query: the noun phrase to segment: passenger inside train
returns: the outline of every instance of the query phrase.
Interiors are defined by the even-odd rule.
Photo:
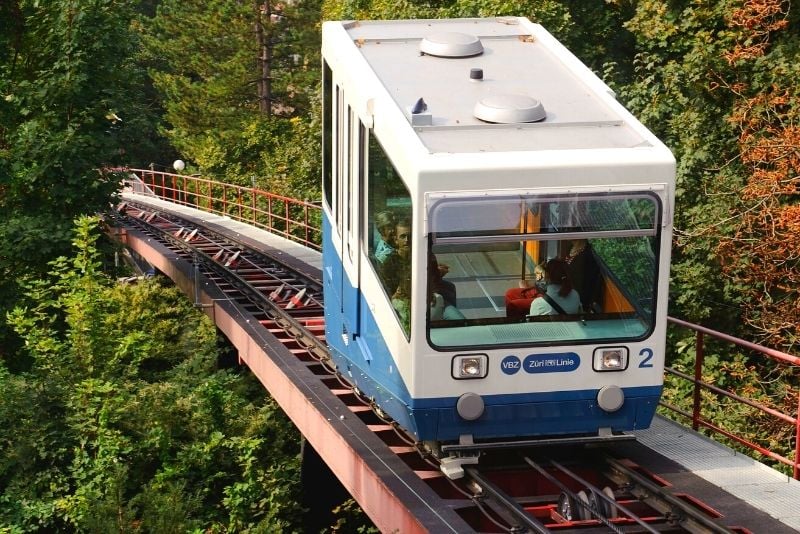
[[[437,293],[441,295],[445,303],[450,306],[457,307],[457,291],[454,283],[443,278],[450,270],[449,265],[439,263],[435,255],[431,254],[429,260],[429,289],[433,289],[428,293]]]
[[[380,212],[376,213],[374,223],[376,231],[375,236],[373,256],[379,263],[383,263],[392,255],[396,253],[396,222],[394,213],[390,210],[385,210]]]
[[[544,292],[532,301],[529,312],[530,316],[553,315],[574,315],[582,312],[581,299],[578,293],[573,287],[569,267],[566,261],[556,258],[548,261],[545,265],[545,275],[546,287]]]
[[[392,266],[395,270],[394,275],[397,281],[395,291],[391,293],[391,300],[400,320],[401,325],[406,333],[410,333],[411,303],[411,228],[411,220],[407,217],[400,217],[397,222],[395,229],[397,251],[396,256],[397,261]],[[387,287],[387,293],[392,287]]]
[[[531,281],[523,277],[518,283],[518,287],[513,287],[506,290],[504,297],[506,316],[513,319],[521,319],[528,315],[532,301],[543,293],[545,288],[544,269],[543,265],[539,264],[534,267],[534,279]]]
[[[457,300],[455,284],[443,278],[449,271],[449,266],[444,266],[444,264],[439,264],[435,256],[432,253],[429,258],[428,279],[428,296],[431,320],[461,320],[466,318],[457,307]]]

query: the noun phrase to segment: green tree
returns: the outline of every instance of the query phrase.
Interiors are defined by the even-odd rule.
[[[477,17],[504,16],[525,16],[536,22],[542,23],[554,34],[564,33],[571,23],[569,11],[562,3],[555,0],[543,0],[536,2],[521,0],[460,0],[423,2],[408,0],[398,2],[383,0],[325,0],[322,9],[324,19],[339,20],[369,20],[392,19]]]
[[[97,219],[83,218],[78,221],[74,242],[77,252],[71,259],[61,258],[51,263],[51,273],[45,278],[29,278],[25,284],[30,306],[17,308],[8,316],[33,363],[27,372],[14,374],[0,365],[0,523],[25,530],[152,531],[184,531],[198,529],[246,531],[268,527],[294,529],[299,511],[295,496],[298,484],[298,435],[254,378],[216,368],[216,333],[212,323],[196,311],[174,287],[163,287],[156,280],[121,286],[102,273],[97,243]]]
[[[676,246],[673,259],[673,284],[678,315],[733,332],[749,321],[748,302],[771,300],[757,281],[746,275],[747,263],[759,255],[740,246],[762,232],[756,230],[726,249],[718,247],[740,233],[747,216],[763,199],[742,192],[758,164],[769,167],[770,161],[753,162],[748,155],[748,142],[765,137],[751,127],[761,120],[761,128],[776,126],[759,118],[749,123],[751,118],[772,116],[759,95],[781,93],[774,88],[792,87],[798,75],[797,13],[789,13],[787,1],[775,0],[760,2],[729,0],[713,3],[643,1],[636,4],[634,14],[624,25],[635,41],[634,71],[629,81],[618,86],[621,100],[672,149],[678,162],[676,211]],[[788,99],[776,110],[779,116],[791,117],[786,107],[796,106],[796,99]],[[775,163],[787,155],[776,150],[766,159]],[[796,265],[787,264],[784,275],[792,278]],[[784,176],[786,180],[798,172],[789,165]],[[781,300],[782,291],[778,289],[773,296]],[[767,137],[781,137],[773,131]],[[762,309],[752,311],[761,315]]]
[[[142,133],[148,131],[150,119],[139,97],[143,71],[131,61],[137,47],[136,35],[129,30],[134,2],[128,0],[54,1],[13,0],[0,6],[0,115],[0,293],[3,297],[0,314],[18,297],[16,282],[24,272],[45,270],[48,261],[68,251],[72,220],[80,214],[94,213],[105,209],[118,187],[117,177],[103,169],[122,162],[141,148]],[[0,331],[0,349],[7,357],[10,352],[7,331]]]
[[[248,3],[221,1],[204,2],[195,0],[187,2],[167,0],[159,4],[155,18],[143,20],[147,60],[151,64],[150,73],[156,87],[163,96],[164,117],[169,125],[164,132],[178,152],[192,155],[201,152],[207,138],[219,137],[219,142],[231,141],[225,136],[231,136],[245,118],[258,109],[255,87],[256,46],[253,29],[254,24],[253,5]]]
[[[713,3],[643,1],[636,3],[634,14],[625,24],[635,40],[634,70],[629,81],[618,86],[621,100],[672,148],[678,161],[677,190],[672,278],[677,315],[789,351],[794,350],[798,339],[797,282],[800,278],[796,235],[798,230],[797,178],[799,173],[797,116],[800,109],[796,84],[799,74],[798,16],[783,0],[731,0]],[[705,379],[789,413],[797,409],[797,374],[753,356],[738,355],[728,348],[707,349],[709,364]],[[785,454],[791,454],[793,437],[773,421],[746,408],[721,405],[718,411],[706,413],[713,421]],[[671,359],[676,367],[690,367],[694,355],[679,341]],[[665,395],[675,402],[684,394],[679,385],[668,384]],[[704,393],[704,405],[714,406],[719,400]]]
[[[144,21],[145,40],[151,76],[162,97],[166,123],[163,131],[178,152],[203,174],[225,181],[249,185],[255,178],[261,187],[277,191],[314,191],[319,178],[319,137],[316,118],[319,114],[317,91],[319,75],[319,6],[315,0],[289,3],[256,2],[246,3],[224,0],[209,2],[165,0],[159,6],[155,16]]]
[[[699,226],[724,219],[727,197],[719,196],[710,203],[708,195],[717,189],[719,169],[727,176],[722,180],[737,181],[734,157],[736,149],[734,133],[724,119],[732,104],[732,94],[711,89],[726,67],[722,53],[731,40],[724,27],[724,15],[730,7],[726,2],[710,4],[671,4],[653,1],[637,3],[634,16],[624,24],[636,40],[632,79],[617,88],[622,102],[671,148],[678,162],[675,227],[679,245],[685,245],[675,250],[673,278],[680,290],[676,294],[676,303],[681,307],[681,315],[696,320],[708,318],[720,305],[734,305],[735,293],[724,285],[718,264],[713,257],[713,240],[696,232]],[[725,313],[724,317],[736,319],[734,313]],[[723,166],[725,161],[733,161],[734,165]],[[715,325],[723,328],[729,325],[720,322]]]

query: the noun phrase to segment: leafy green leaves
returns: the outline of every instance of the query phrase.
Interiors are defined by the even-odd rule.
[[[17,374],[0,367],[0,523],[24,529],[109,531],[114,530],[202,529],[243,531],[281,525],[291,530],[300,518],[297,501],[299,436],[254,378],[217,369],[216,330],[209,320],[191,307],[179,290],[145,279],[134,285],[119,285],[102,272],[98,247],[98,219],[86,217],[77,220],[73,242],[76,254],[50,262],[51,272],[44,278],[30,277],[25,283],[28,305],[17,307],[7,318],[23,340],[25,352],[32,360],[29,371]]]
[[[167,124],[161,131],[184,158],[205,175],[234,183],[249,185],[256,178],[261,186],[275,192],[304,191],[318,198],[319,164],[319,130],[317,126],[319,67],[318,5],[315,0],[283,4],[257,4],[218,0],[212,2],[165,0],[159,5],[156,15],[144,23],[146,56],[152,81],[161,96]],[[270,94],[263,95],[267,81]]]
[[[118,189],[118,177],[101,169],[121,162],[126,151],[135,153],[137,149],[132,139],[140,136],[142,122],[149,114],[138,97],[142,71],[132,64],[137,38],[129,29],[133,3],[126,0],[94,0],[86,2],[63,0],[40,2],[17,0],[0,6],[3,23],[9,22],[9,33],[0,37],[0,208],[0,291],[4,298],[0,305],[0,313],[5,314],[9,302],[20,296],[15,282],[29,272],[45,273],[49,260],[69,252],[69,238],[73,219],[82,214],[93,214],[105,209]],[[10,357],[14,347],[5,328],[0,328],[0,343],[4,357]]]

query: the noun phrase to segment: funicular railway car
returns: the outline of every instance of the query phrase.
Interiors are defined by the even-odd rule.
[[[662,389],[675,162],[669,150],[616,100],[610,89],[542,27],[523,18],[326,22],[323,27],[323,100],[324,280],[327,338],[338,370],[418,440],[437,444],[545,438],[605,438],[618,432],[649,427]]]

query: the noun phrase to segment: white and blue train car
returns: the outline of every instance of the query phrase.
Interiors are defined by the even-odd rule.
[[[487,19],[327,22],[322,26],[323,96],[324,283],[327,339],[337,367],[356,387],[419,440],[446,443],[499,439],[605,435],[649,426],[662,391],[675,162],[669,150],[616,100],[611,90],[541,26],[522,18],[505,17]],[[559,291],[566,283],[578,296],[567,294],[559,311],[538,294]],[[569,271],[558,280],[539,281],[543,264],[554,270],[558,262]]]

